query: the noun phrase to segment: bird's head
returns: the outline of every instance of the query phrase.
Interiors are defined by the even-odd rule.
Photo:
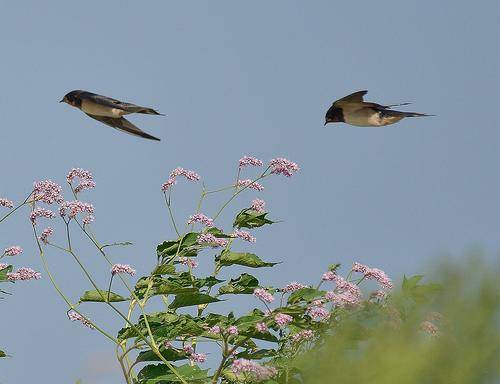
[[[75,107],[77,107],[79,103],[79,95],[81,91],[74,91],[67,93],[60,102],[60,103],[63,102]]]
[[[329,123],[342,122],[346,121],[344,119],[343,112],[341,108],[337,108],[332,106],[327,112],[325,117],[325,121],[324,125],[326,126]]]

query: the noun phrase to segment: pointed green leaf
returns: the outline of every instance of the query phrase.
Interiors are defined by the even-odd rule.
[[[154,275],[173,275],[176,273],[175,266],[171,264],[164,264],[156,267],[152,273]]]
[[[314,299],[325,295],[326,291],[318,290],[314,288],[306,287],[307,288],[302,288],[294,292],[289,296],[288,300],[288,304],[293,304],[297,303],[301,301],[306,301],[308,302],[313,300]]]
[[[228,284],[219,288],[219,294],[223,295],[224,294],[251,294],[259,285],[258,279],[251,275],[246,273],[244,273],[235,279],[231,279]]]
[[[183,351],[178,351],[174,349],[161,347],[160,352],[163,358],[164,358],[168,361],[176,361],[180,360],[187,359],[187,354]],[[136,362],[144,362],[157,361],[161,361],[160,357],[159,357],[151,350],[147,350],[139,353],[136,359]]]
[[[275,222],[266,218],[267,213],[260,213],[250,209],[246,208],[239,212],[234,221],[233,225],[234,227],[243,228],[241,227],[252,229],[250,228],[255,228],[260,227],[266,224],[271,224],[275,223]]]
[[[257,255],[250,253],[239,253],[227,251],[223,251],[220,256],[217,257],[216,261],[218,261],[222,266],[239,265],[245,266],[253,268],[266,267],[270,267],[275,265],[279,263],[264,262]]]
[[[142,277],[136,284],[134,293],[141,299],[147,294],[149,298],[156,295],[177,294],[184,293],[193,293],[198,292],[198,289],[187,284],[183,285],[177,276],[165,279],[165,278],[158,276],[150,276],[146,277]]]
[[[176,295],[175,300],[168,306],[172,309],[189,306],[202,304],[206,304],[220,301],[220,300],[207,294],[199,293],[191,293],[189,294],[180,294]]]
[[[139,372],[138,379],[141,384],[166,384],[181,381],[168,367],[162,364],[156,365],[149,365],[145,367]],[[208,381],[208,369],[204,370],[200,369],[197,365],[192,366],[189,364],[183,364],[185,365],[175,367],[176,372],[188,382],[192,384],[204,383]]]
[[[105,301],[114,302],[118,302],[130,300],[118,294],[104,290],[92,290],[90,291],[86,291],[80,299],[80,302],[107,302]]]
[[[12,265],[8,265],[8,266],[0,270],[0,281],[8,281],[7,277],[7,273],[8,273],[12,272],[13,268],[13,266]]]
[[[157,245],[157,256],[161,258],[172,257],[176,255],[185,256],[195,256],[197,253],[197,240],[199,233],[192,232],[188,233],[181,238],[175,241],[166,241],[161,244]]]

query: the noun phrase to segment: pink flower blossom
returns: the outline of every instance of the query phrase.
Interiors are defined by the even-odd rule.
[[[263,165],[263,162],[260,160],[254,157],[244,155],[239,161],[239,167],[242,168],[246,166],[254,166],[259,167]]]
[[[206,361],[207,357],[207,355],[203,353],[191,353],[190,357],[189,358],[192,362],[199,363],[203,363]]]
[[[161,189],[164,192],[166,192],[169,188],[177,183],[177,181],[173,178],[169,178],[167,181],[162,184]]]
[[[172,347],[172,343],[168,340],[164,340],[163,342],[163,346],[166,348],[170,348]]]
[[[370,296],[373,298],[376,298],[382,300],[386,298],[387,296],[387,292],[383,290],[377,290],[373,292],[372,292]]]
[[[194,353],[194,347],[193,349],[192,345],[188,344],[184,346],[183,349],[184,352],[189,355],[193,353]]]
[[[433,323],[429,321],[425,321],[420,324],[420,329],[425,332],[434,337],[439,336],[439,328]]]
[[[212,219],[201,213],[196,213],[198,214],[191,215],[188,221],[188,224],[199,223],[203,224],[208,227],[212,227],[214,224]]]
[[[49,237],[53,235],[53,229],[50,227],[46,227],[42,232],[39,238],[44,244],[47,244],[48,240]]]
[[[36,208],[31,212],[30,217],[30,219],[34,226],[36,223],[37,218],[41,217],[50,218],[54,218],[55,216],[54,212],[51,211],[47,209],[41,208]]]
[[[67,314],[69,320],[74,321],[78,321],[82,323],[85,326],[91,329],[95,329],[95,328],[88,319],[78,313],[74,311],[69,311]]]
[[[332,271],[328,271],[322,275],[322,280],[325,281],[331,281],[335,279],[336,275],[336,273]]]
[[[183,176],[190,181],[197,181],[201,178],[200,177],[196,172],[189,170],[187,170],[181,167],[178,167],[173,170],[170,175],[169,178],[170,179],[174,178],[178,176]]]
[[[95,188],[96,184],[93,180],[93,176],[91,172],[88,171],[81,168],[73,168],[68,174],[66,179],[68,183],[72,184],[72,181],[76,178],[80,179],[80,183],[74,188],[74,192],[77,194],[82,191],[86,189],[91,189]]]
[[[18,246],[12,246],[10,247],[9,247],[4,250],[4,254],[7,256],[15,256],[22,253],[23,251],[24,250],[20,247]]]
[[[238,333],[238,328],[236,326],[232,325],[227,328],[227,333],[230,335],[237,335]]]
[[[131,265],[125,264],[114,264],[111,269],[111,274],[114,275],[120,273],[125,273],[131,275],[129,276],[134,276],[136,272],[137,271],[130,266]]]
[[[274,318],[277,324],[281,327],[285,326],[290,323],[293,319],[293,317],[287,314],[281,313],[277,313]]]
[[[194,268],[198,267],[198,262],[194,260],[190,257],[179,257],[179,262],[184,265],[188,266],[190,268]]]
[[[203,233],[205,234],[200,234],[197,239],[197,243],[201,245],[209,245],[213,247],[213,248],[226,246],[228,242],[226,239],[222,238],[218,238],[215,236],[209,233]]]
[[[11,281],[16,281],[23,280],[21,281],[34,279],[36,280],[41,279],[41,273],[37,272],[30,268],[22,267],[23,268],[19,268],[16,272],[7,273],[7,279]]]
[[[275,158],[270,161],[271,171],[272,174],[282,174],[288,177],[290,177],[296,172],[300,169],[299,168],[297,164],[288,160],[284,158]]]
[[[329,319],[330,315],[329,311],[322,305],[314,305],[316,306],[309,307],[306,312],[307,316],[308,314],[312,319],[316,319],[320,321]]]
[[[55,183],[50,180],[43,180],[45,181],[35,182],[33,186],[33,192],[32,196],[34,201],[41,201],[48,204],[52,204],[55,202],[60,203],[64,200],[61,193],[62,191],[62,187],[56,183]]]
[[[343,307],[347,305],[356,305],[360,303],[360,297],[351,293],[350,291],[346,291],[341,293],[337,293],[333,291],[330,291],[325,294],[325,298],[329,301],[331,301],[334,305],[339,307]]]
[[[2,263],[0,263],[0,270],[2,270],[8,267],[10,264]]]
[[[218,335],[221,333],[221,329],[220,326],[216,325],[215,325],[210,328],[209,328],[208,332],[213,334]]]
[[[95,217],[92,215],[87,215],[82,221],[82,222],[84,225],[88,225],[94,221]]]
[[[66,201],[62,203],[59,209],[59,213],[63,218],[67,213],[69,218],[75,218],[77,214],[82,213],[87,213],[90,215],[94,215],[94,208],[92,204],[75,200],[73,201]]]
[[[258,332],[264,333],[268,331],[268,327],[267,327],[266,323],[262,322],[256,323],[256,326],[255,326]]]
[[[235,237],[240,238],[248,242],[256,243],[256,238],[249,233],[249,232],[242,230],[240,230],[236,229],[231,235],[231,237]]]
[[[262,191],[265,189],[264,188],[260,183],[253,181],[250,179],[246,179],[242,180],[238,180],[237,185],[237,187],[242,188],[248,188],[253,189],[258,191]]]
[[[390,290],[394,287],[393,286],[391,279],[387,276],[385,272],[379,269],[375,268],[370,268],[365,273],[365,278],[368,279],[377,281],[381,287]]]
[[[361,292],[360,288],[356,285],[348,281],[342,277],[337,275],[336,274],[334,280],[335,282],[338,290],[342,292],[348,291],[349,292],[353,295],[357,297],[361,297]]]
[[[255,296],[266,303],[270,303],[274,301],[274,299],[273,295],[266,290],[262,288],[256,288],[253,293],[254,295]]]
[[[251,206],[250,208],[255,211],[259,213],[261,213],[265,212],[265,201],[261,199],[254,199],[252,202]]]
[[[297,343],[298,343],[302,341],[312,339],[314,336],[314,332],[311,330],[303,330],[291,336],[291,338],[292,342]]]
[[[2,206],[8,208],[13,208],[14,206],[14,205],[13,201],[9,200],[5,198],[0,198],[0,206]]]
[[[276,368],[268,366],[263,366],[251,360],[241,358],[234,360],[231,366],[232,372],[237,375],[240,374],[248,374],[254,376],[257,382],[267,380],[277,375],[278,372]]]
[[[293,282],[289,284],[282,288],[281,289],[282,292],[284,292],[288,293],[296,291],[303,288],[307,287],[307,286],[297,282]]]
[[[369,267],[363,264],[356,262],[353,265],[351,270],[354,272],[359,272],[365,274],[369,269]]]

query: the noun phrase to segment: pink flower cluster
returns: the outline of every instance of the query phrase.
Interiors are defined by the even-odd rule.
[[[263,185],[250,179],[246,179],[242,180],[238,180],[237,185],[237,187],[242,188],[248,188],[253,189],[259,191],[263,191],[264,189]]]
[[[254,295],[255,296],[261,300],[266,303],[270,303],[274,301],[274,296],[266,290],[262,288],[256,288],[253,293]]]
[[[188,266],[190,268],[194,268],[198,267],[198,262],[191,257],[179,257],[179,262],[184,265]]]
[[[298,290],[304,288],[308,287],[307,286],[297,282],[293,282],[287,285],[282,288],[281,289],[282,292],[290,293]]]
[[[201,245],[209,245],[213,247],[213,248],[226,246],[228,242],[226,239],[222,238],[218,238],[215,236],[209,233],[203,233],[205,234],[200,234],[197,239],[197,243]]]
[[[420,324],[420,329],[425,332],[434,337],[439,336],[439,328],[433,323],[429,321],[425,321]]]
[[[322,275],[322,280],[325,281],[333,281],[335,279],[336,275],[336,273],[332,271],[328,271]]]
[[[85,326],[91,329],[93,329],[95,328],[88,319],[81,315],[75,311],[69,311],[67,314],[69,320],[74,321],[78,321],[82,323]]]
[[[340,292],[342,293],[337,293],[333,291],[328,291],[325,295],[326,300],[331,301],[334,305],[339,307],[343,307],[347,305],[355,305],[359,304],[360,300],[360,297],[355,295],[348,291]]]
[[[0,198],[0,206],[2,206],[8,208],[13,208],[14,206],[14,205],[13,201],[9,200],[5,198]]]
[[[365,265],[355,262],[352,267],[352,271],[362,273],[366,279],[373,280],[377,281],[380,286],[385,289],[390,290],[393,288],[393,284],[391,280],[384,271],[376,268],[371,268]]]
[[[75,218],[77,214],[82,213],[86,213],[92,216],[94,212],[94,208],[92,204],[75,200],[73,201],[66,201],[62,203],[59,209],[59,213],[63,218],[67,214],[69,218]]]
[[[120,273],[125,273],[131,275],[129,276],[134,276],[136,272],[136,270],[132,268],[129,264],[114,264],[111,269],[111,274],[114,275]]]
[[[251,209],[259,213],[261,213],[265,212],[265,201],[261,199],[254,199],[251,204]]]
[[[74,192],[77,194],[82,191],[86,189],[93,189],[96,185],[93,179],[93,176],[91,172],[80,168],[71,169],[66,178],[67,181],[70,185],[76,177],[80,180],[78,185],[74,188]]]
[[[7,273],[7,279],[11,281],[17,281],[22,280],[20,281],[36,279],[35,280],[41,279],[41,273],[37,272],[30,268],[22,267],[23,268],[19,268],[16,272]]]
[[[205,362],[207,358],[206,354],[202,353],[195,353],[193,348],[192,345],[188,344],[183,347],[183,351],[188,355],[190,360],[193,362],[199,363],[203,363]]]
[[[49,237],[53,235],[53,229],[50,227],[46,227],[42,232],[39,238],[44,244],[47,244],[48,240]]]
[[[60,203],[65,200],[64,199],[61,193],[62,193],[62,187],[56,183],[50,180],[45,180],[43,181],[35,182],[33,186],[33,190],[32,194],[33,200],[37,201],[41,201],[47,204]]]
[[[248,232],[243,230],[239,230],[237,229],[231,234],[231,238],[232,237],[240,238],[248,242],[250,242],[255,243],[257,239]]]
[[[285,326],[291,322],[292,322],[293,318],[293,317],[287,314],[281,313],[279,313],[275,315],[274,319],[278,325],[278,326],[282,327]]]
[[[196,172],[179,167],[172,170],[172,171],[169,176],[168,180],[164,183],[162,184],[161,188],[163,192],[166,192],[169,188],[177,183],[176,178],[176,177],[181,176],[185,177],[187,180],[192,181],[197,181],[201,178],[200,177]]]
[[[323,301],[318,300],[318,301],[312,303],[312,306],[307,309],[306,314],[308,314],[312,319],[316,319],[320,321],[326,320],[330,318],[330,313],[324,306],[322,302]]]
[[[254,157],[244,155],[239,161],[239,167],[241,168],[247,166],[254,166],[259,167],[263,165],[263,162],[260,160]]]
[[[303,330],[291,336],[291,338],[292,342],[297,343],[298,343],[302,341],[312,339],[314,336],[314,332],[311,330]]]
[[[232,325],[228,327],[225,329],[221,327],[218,325],[214,325],[208,329],[208,332],[213,334],[216,335],[224,334],[229,335],[237,335],[239,331],[237,326]]]
[[[8,267],[10,265],[5,263],[0,263],[0,270],[2,270]]]
[[[296,172],[300,169],[299,168],[297,164],[284,158],[275,158],[270,161],[271,173],[274,174],[282,174],[288,177],[290,177]]]
[[[263,322],[256,323],[256,327],[255,325],[256,330],[262,333],[264,333],[268,331],[268,327],[264,322]]]
[[[22,253],[23,251],[24,250],[20,247],[18,246],[12,246],[10,247],[9,247],[4,250],[4,254],[7,256],[15,256]]]
[[[188,221],[188,224],[199,223],[200,223],[208,227],[212,227],[214,224],[212,219],[201,213],[196,213],[198,214],[191,215]]]
[[[276,368],[267,366],[263,366],[253,361],[241,358],[234,360],[231,366],[231,369],[234,374],[250,374],[255,377],[258,382],[262,381],[267,380],[277,375],[278,372]]]
[[[37,218],[41,217],[50,218],[54,218],[55,216],[54,212],[51,211],[47,209],[41,208],[38,207],[33,210],[30,215],[30,219],[34,226],[35,225],[36,225]]]

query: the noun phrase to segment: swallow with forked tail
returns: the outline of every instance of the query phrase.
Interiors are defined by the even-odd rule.
[[[155,115],[162,115],[153,109],[136,105],[131,103],[124,102],[108,97],[81,90],[75,90],[65,95],[61,101],[79,109],[92,118],[112,127],[130,134],[153,140],[159,141],[161,140],[143,131],[122,116],[133,113],[137,113]]]
[[[368,127],[378,127],[393,124],[401,120],[406,117],[411,117],[434,116],[434,115],[412,112],[405,112],[392,110],[391,107],[411,104],[405,103],[389,105],[382,105],[370,102],[365,102],[363,98],[367,93],[367,89],[353,93],[338,100],[333,103],[326,113],[324,125],[336,122],[343,122],[353,126]]]

